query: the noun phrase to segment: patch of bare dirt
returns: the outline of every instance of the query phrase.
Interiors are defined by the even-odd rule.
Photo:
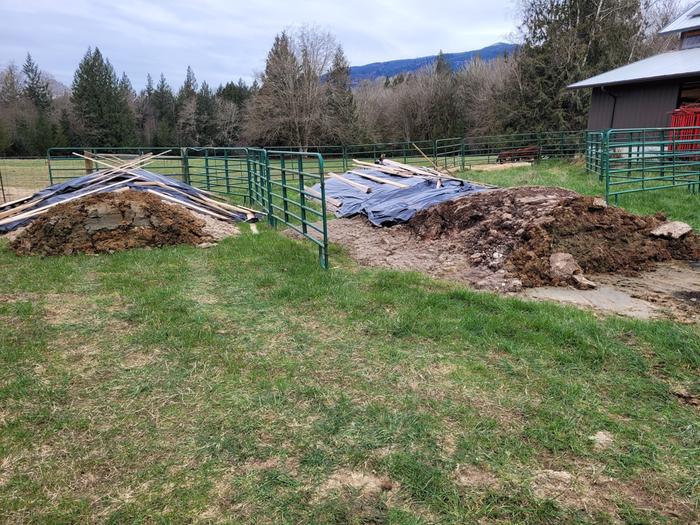
[[[140,247],[158,247],[167,245],[212,243],[224,236],[219,225],[195,216],[183,207],[166,204],[156,196],[142,192],[128,190],[120,192],[95,194],[56,206],[35,220],[10,243],[10,248],[20,255],[68,255],[79,252],[88,254],[107,253]]]
[[[624,483],[604,475],[598,471],[585,468],[575,475],[566,471],[547,469],[536,471],[531,480],[532,493],[538,498],[554,500],[563,506],[589,512],[604,512],[616,516],[621,503],[630,503],[637,508],[656,511],[671,517],[691,520],[686,522],[693,522],[697,515],[687,500],[671,500],[661,499],[649,493],[644,484]]]
[[[457,484],[464,487],[477,488],[496,488],[500,486],[500,481],[495,475],[487,471],[473,465],[459,465],[455,470],[453,477]]]
[[[598,431],[593,435],[588,438],[593,442],[594,449],[600,451],[610,448],[614,442],[614,437],[610,432],[606,431]]]
[[[700,397],[696,395],[690,393],[687,389],[683,387],[679,386],[672,388],[671,392],[681,403],[700,408]]]
[[[388,228],[379,228],[372,226],[363,216],[346,219],[337,219],[328,222],[328,235],[330,241],[344,246],[355,261],[361,265],[411,271],[419,271],[435,277],[464,282],[477,289],[488,289],[502,291],[518,291],[521,287],[520,281],[508,276],[506,270],[495,271],[473,266],[465,255],[457,251],[446,250],[441,240],[420,239],[405,225],[399,225]],[[290,235],[296,237],[295,233],[289,232]]]
[[[358,493],[362,496],[375,496],[383,492],[392,490],[396,488],[396,483],[385,477],[379,477],[369,473],[346,470],[337,471],[324,482],[318,490],[318,496],[325,496],[335,491],[340,491],[349,489]]]

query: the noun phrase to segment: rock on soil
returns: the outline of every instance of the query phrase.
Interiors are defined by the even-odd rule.
[[[181,244],[198,244],[215,240],[205,229],[207,225],[206,221],[196,217],[183,207],[169,205],[156,196],[143,192],[127,190],[119,192],[95,194],[56,206],[35,220],[10,243],[10,248],[20,255],[68,255],[79,252],[91,254],[111,252],[140,247],[156,247]]]
[[[673,221],[662,224],[654,229],[649,233],[653,236],[662,237],[673,239],[678,239],[692,231],[692,229],[688,224],[678,221]]]
[[[571,254],[567,253],[557,252],[550,255],[550,276],[554,282],[564,284],[571,284],[580,289],[590,289],[596,287],[595,283],[587,279],[582,275],[583,271]]]
[[[543,187],[523,187],[489,191],[441,204],[417,213],[407,225],[419,238],[441,243],[443,251],[462,253],[472,265],[487,268],[492,271],[504,270],[528,287],[569,284],[586,287],[593,283],[579,280],[583,273],[614,273],[634,275],[641,271],[653,269],[656,263],[673,259],[700,260],[700,236],[690,231],[678,239],[652,236],[651,232],[666,222],[664,215],[638,216],[619,208],[603,206],[599,199],[582,196],[566,189]],[[569,254],[582,271],[575,269],[569,275],[578,277],[574,280],[564,279],[553,270],[550,258],[555,253]]]

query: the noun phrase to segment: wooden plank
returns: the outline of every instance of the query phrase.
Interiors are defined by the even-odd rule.
[[[0,212],[0,219],[10,216],[18,214],[23,210],[36,205],[41,202],[44,198],[39,198],[14,207],[6,211]]]
[[[357,182],[353,181],[335,173],[329,171],[328,175],[332,178],[340,181],[348,185],[365,193],[369,193],[373,190],[370,187]]]
[[[17,200],[10,201],[0,204],[0,209],[7,208],[16,204],[18,204],[28,200],[32,198],[33,194],[28,196],[24,197],[16,199]]]
[[[354,164],[359,166],[371,168],[384,173],[400,176],[406,178],[410,178],[416,176],[412,173],[408,173],[404,170],[388,166],[381,164],[376,164],[358,160],[356,159],[352,159]]]
[[[212,207],[220,212],[228,214],[232,211],[245,214],[248,220],[252,220],[256,218],[255,212],[251,210],[246,209],[224,203],[219,203],[204,196],[195,196],[187,193],[177,188],[155,181],[143,182],[139,181],[134,184],[141,186],[157,186],[175,192],[184,196],[191,200],[195,200],[206,206]],[[232,216],[233,219],[238,219],[238,217]]]
[[[342,207],[342,201],[331,197],[326,195],[326,201],[332,205],[338,208]],[[308,194],[317,199],[320,200],[322,199],[322,195],[314,190],[310,187],[304,189],[306,194]]]
[[[449,175],[432,173],[423,169],[400,163],[392,160],[386,159],[384,162],[388,163],[390,166],[394,166],[402,168],[410,171],[420,176],[436,178],[440,177],[445,179],[458,181],[463,182],[463,180]]]
[[[192,209],[201,213],[207,214],[216,218],[224,221],[231,222],[232,217],[227,217],[216,213],[209,209],[200,207],[190,203],[181,201],[171,196],[157,191],[152,189],[148,189],[144,191],[160,196],[159,197],[161,198],[183,206]]]
[[[389,185],[394,186],[401,189],[405,189],[411,186],[404,184],[374,176],[369,174],[353,170],[350,170],[349,173],[352,173],[364,178],[380,183]]]
[[[419,148],[416,144],[412,142],[413,147],[429,162],[438,173],[441,171],[433,160],[427,157],[427,155],[423,152],[421,148]]]

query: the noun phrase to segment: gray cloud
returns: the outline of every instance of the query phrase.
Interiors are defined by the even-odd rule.
[[[515,27],[513,0],[426,2],[422,0],[357,0],[353,2],[260,0],[248,2],[217,0],[176,0],[168,1],[124,0],[111,2],[102,0],[0,0],[0,19],[3,27],[0,37],[0,66],[12,61],[21,63],[29,51],[41,67],[69,85],[76,66],[89,46],[100,48],[120,74],[124,70],[137,88],[142,86],[149,71],[156,79],[163,72],[172,85],[180,85],[186,66],[191,65],[200,81],[205,80],[212,85],[242,77],[249,80],[264,67],[265,57],[276,33],[286,28],[310,24],[332,32],[344,48],[352,65],[435,54],[440,49],[448,52],[467,51],[505,40]]]

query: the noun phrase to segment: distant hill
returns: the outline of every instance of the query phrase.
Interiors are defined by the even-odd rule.
[[[356,84],[364,80],[372,80],[383,77],[393,77],[401,73],[414,72],[435,61],[436,55],[416,58],[394,60],[383,62],[379,62],[358,66],[351,66],[350,71],[352,83]],[[515,44],[497,43],[481,49],[457,53],[444,53],[445,57],[453,69],[458,69],[478,56],[487,61],[504,55],[513,53],[518,46]]]

